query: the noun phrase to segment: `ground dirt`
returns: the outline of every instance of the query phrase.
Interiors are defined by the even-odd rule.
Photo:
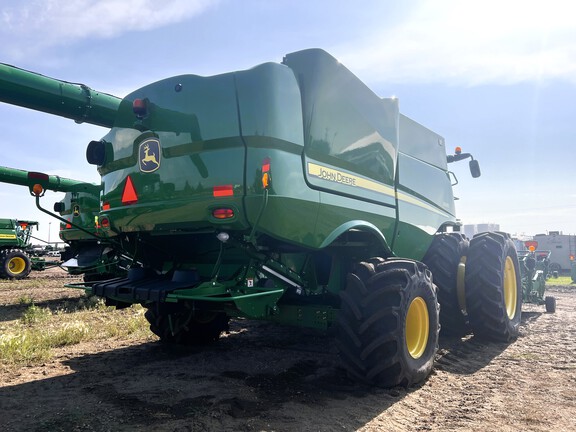
[[[520,337],[512,344],[480,342],[473,337],[441,340],[434,372],[422,385],[412,388],[377,389],[364,387],[349,380],[338,364],[338,359],[330,339],[315,332],[259,322],[233,321],[229,332],[217,344],[201,350],[167,347],[153,339],[132,341],[111,339],[103,342],[81,344],[58,349],[52,359],[41,365],[15,368],[0,368],[0,430],[5,431],[384,431],[576,431],[576,286],[554,287],[552,279],[547,294],[557,298],[557,313],[546,313],[543,305],[524,305]],[[57,271],[32,273],[39,282],[36,288],[21,289],[18,280],[0,283],[0,320],[5,324],[23,312],[17,300],[24,295],[33,297],[38,305],[54,306],[66,299],[80,296],[82,292],[64,287],[65,273]]]

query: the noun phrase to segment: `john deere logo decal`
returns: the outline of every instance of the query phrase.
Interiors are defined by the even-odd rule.
[[[150,139],[141,143],[139,147],[139,167],[141,172],[149,173],[154,171],[158,169],[160,165],[160,142],[156,139]]]

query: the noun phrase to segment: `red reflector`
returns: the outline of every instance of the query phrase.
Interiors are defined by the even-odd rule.
[[[110,207],[111,207],[109,202],[104,202],[102,205],[102,210],[105,211],[110,209]]]
[[[65,229],[71,229],[72,227],[73,226],[69,223],[68,222],[65,226]]]
[[[110,226],[110,222],[108,218],[107,217],[103,217],[100,219],[100,223],[101,227],[105,228],[109,228]]]
[[[233,196],[233,185],[224,185],[222,186],[214,186],[213,189],[213,196],[216,197]]]
[[[234,217],[234,213],[233,209],[229,208],[221,208],[213,210],[212,214],[214,218],[219,219],[226,219]]]
[[[124,189],[122,196],[122,200],[121,200],[123,204],[132,204],[137,202],[138,201],[138,197],[134,186],[130,176],[126,177],[126,181]]]
[[[266,158],[263,160],[262,169],[262,173],[266,173],[270,171],[270,158]]]
[[[49,180],[49,175],[43,173],[35,172],[29,172],[28,175],[28,179],[45,180]]]

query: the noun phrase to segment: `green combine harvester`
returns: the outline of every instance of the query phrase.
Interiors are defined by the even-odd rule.
[[[106,135],[87,144],[87,161],[101,173],[97,238],[130,260],[126,276],[76,285],[120,307],[142,303],[151,329],[163,342],[196,345],[215,342],[228,327],[229,318],[239,317],[313,328],[333,333],[345,370],[358,381],[379,386],[406,386],[423,381],[432,371],[440,331],[460,333],[465,329],[486,340],[509,342],[518,335],[523,297],[519,263],[513,241],[507,234],[495,232],[481,234],[469,241],[459,232],[460,224],[455,214],[452,184],[455,177],[447,165],[468,158],[472,177],[481,175],[476,159],[460,150],[447,155],[444,138],[400,113],[397,98],[380,98],[332,56],[318,48],[287,54],[281,63],[264,63],[251,69],[207,77],[184,75],[172,77],[139,88],[122,99],[97,92],[83,85],[60,81],[6,65],[0,65],[0,101],[110,128]],[[31,186],[38,204],[43,187]]]
[[[54,210],[59,216],[40,207],[39,209],[60,220],[60,239],[67,243],[67,247],[61,254],[61,265],[72,275],[83,275],[86,281],[105,279],[125,273],[119,265],[120,259],[115,250],[100,238],[98,217],[100,208],[100,196],[101,186],[97,184],[64,178],[57,176],[5,167],[0,167],[0,182],[10,184],[27,186],[33,196],[42,197],[47,189],[56,192],[65,192],[64,200],[54,204]],[[44,270],[47,264],[42,260],[37,259],[32,261],[34,270]]]

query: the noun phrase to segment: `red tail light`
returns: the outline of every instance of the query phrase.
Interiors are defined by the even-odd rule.
[[[232,218],[234,217],[234,213],[233,209],[229,208],[220,208],[218,209],[214,209],[212,213],[213,217],[217,219],[227,219]]]
[[[110,222],[108,218],[106,217],[102,217],[100,220],[100,224],[102,228],[109,228],[110,226]]]
[[[269,159],[268,157],[263,160],[262,168],[262,172],[265,173],[270,171],[270,157]]]
[[[142,119],[147,116],[148,112],[148,106],[147,99],[135,99],[133,102],[133,111],[137,118]]]

